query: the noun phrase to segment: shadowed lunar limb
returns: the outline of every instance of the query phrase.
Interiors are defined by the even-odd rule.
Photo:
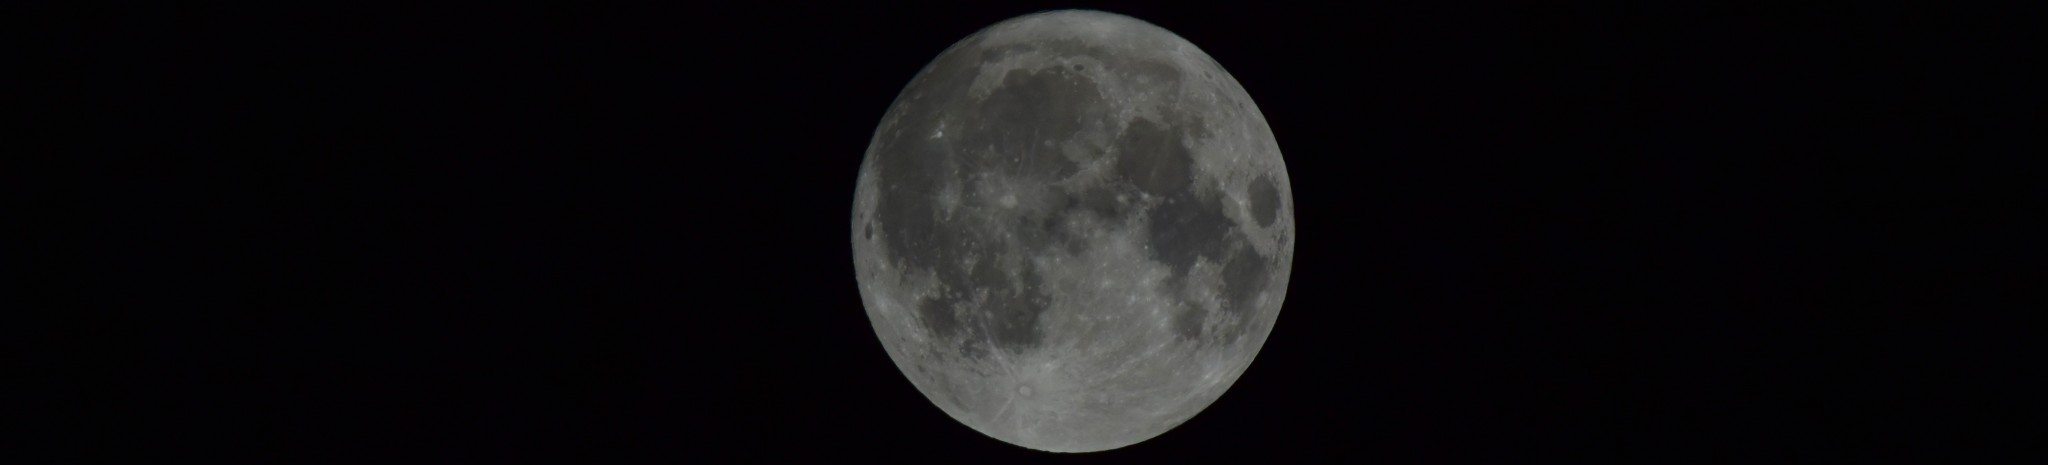
[[[1279,314],[1291,269],[1294,220],[1287,172],[1270,129],[1243,88],[1209,57],[1179,36],[1137,19],[1094,11],[1056,11],[1018,17],[986,28],[954,44],[916,75],[888,110],[870,143],[857,185],[852,227],[857,279],[874,331],[902,373],[937,406],[962,423],[998,440],[1043,451],[1080,452],[1113,449],[1154,437],[1186,421],[1219,397],[1254,359]]]

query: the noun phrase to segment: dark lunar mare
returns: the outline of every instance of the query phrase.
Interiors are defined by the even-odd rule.
[[[1277,219],[1280,200],[1278,188],[1269,176],[1261,175],[1253,181],[1249,189],[1250,199],[1249,212],[1254,220],[1262,227],[1270,227]]]
[[[1254,307],[1251,299],[1266,283],[1266,263],[1248,244],[1236,224],[1226,213],[1218,186],[1197,186],[1192,152],[1185,142],[1202,136],[1203,125],[1199,118],[1187,117],[1177,112],[1167,112],[1170,120],[1178,120],[1179,124],[1161,125],[1141,117],[1131,121],[1117,142],[1119,182],[1164,199],[1146,213],[1152,256],[1170,267],[1172,289],[1185,290],[1189,275],[1198,259],[1206,258],[1213,263],[1223,264],[1225,309],[1241,316]],[[1175,330],[1187,340],[1201,340],[1206,313],[1198,306],[1182,302],[1175,320]],[[1232,328],[1230,336],[1234,338],[1239,332]]]
[[[1067,141],[1083,130],[1109,124],[1107,117],[1075,117],[1107,113],[1099,85],[1078,69],[1059,66],[1011,70],[987,96],[978,99],[968,94],[979,66],[1032,47],[1017,47],[978,54],[946,54],[910,85],[923,95],[906,95],[897,103],[904,118],[886,130],[874,168],[882,190],[875,208],[891,258],[909,270],[932,270],[944,290],[917,303],[919,321],[934,334],[961,340],[961,352],[974,357],[987,354],[975,341],[985,340],[996,347],[1019,351],[1039,345],[1044,337],[1037,320],[1050,304],[1039,276],[1025,263],[999,263],[997,257],[1019,255],[1005,252],[1042,249],[1057,243],[1078,253],[1079,242],[1059,228],[1060,212],[1040,213],[1024,212],[1014,224],[987,225],[962,220],[995,203],[976,192],[971,173],[992,173],[1028,185],[1046,185],[1075,173],[1078,165],[1041,141]],[[960,189],[961,203],[949,219],[934,199],[948,183]],[[941,130],[950,133],[936,139],[925,136]],[[958,46],[975,47],[977,39]]]

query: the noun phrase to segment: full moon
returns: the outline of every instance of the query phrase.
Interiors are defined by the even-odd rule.
[[[1191,418],[1217,399],[1246,369],[1266,340],[1283,304],[1293,257],[1294,216],[1289,178],[1271,129],[1245,90],[1206,53],[1167,30],[1130,17],[1094,11],[1053,11],[1005,20],[956,42],[920,71],[898,95],[874,132],[858,177],[851,225],[857,281],[873,330],[900,371],[935,405],[966,426],[1010,444],[1046,451],[1083,452],[1120,448],[1160,435]]]

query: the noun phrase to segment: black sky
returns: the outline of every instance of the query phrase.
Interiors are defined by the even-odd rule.
[[[2039,246],[2012,246],[2040,216],[2038,188],[1990,182],[2005,160],[2031,156],[2000,137],[2039,130],[2041,101],[2012,93],[1999,46],[2038,42],[2038,32],[1977,26],[2000,11],[1801,7],[1665,9],[1473,2],[1282,8],[1159,4],[689,7],[679,3],[632,7],[490,5],[473,8],[357,6],[163,7],[85,11],[9,6],[40,29],[24,40],[48,82],[26,87],[36,136],[75,126],[85,134],[16,144],[88,179],[36,191],[20,222],[58,227],[23,244],[22,294],[74,322],[8,332],[37,431],[69,439],[53,456],[242,457],[285,462],[588,460],[674,463],[704,459],[1038,463],[1056,459],[985,438],[944,416],[898,373],[872,334],[854,284],[847,224],[860,156],[894,93],[951,42],[1008,16],[1079,5],[1140,17],[1185,37],[1223,64],[1258,103],[1280,143],[1293,183],[1299,239],[1287,302],[1266,348],[1230,392],[1188,423],[1146,443],[1081,459],[1112,461],[1353,460],[1378,463],[1807,462],[2017,449],[2039,438],[2040,413],[1997,400],[2040,368],[1994,361],[2017,349],[2019,282],[2038,286]],[[1999,264],[2034,268],[2035,274],[1993,273]]]

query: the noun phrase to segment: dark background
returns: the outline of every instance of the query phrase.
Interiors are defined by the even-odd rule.
[[[1667,9],[1469,2],[1296,7],[1103,4],[689,7],[663,6],[334,6],[71,9],[13,5],[8,16],[42,28],[9,33],[42,78],[14,96],[34,122],[10,145],[83,180],[31,191],[15,224],[55,226],[18,246],[21,307],[67,316],[65,324],[9,325],[8,376],[34,432],[8,448],[55,456],[230,457],[287,462],[578,460],[669,463],[706,459],[947,462],[1341,460],[1399,463],[1631,461],[1637,463],[1796,462],[2038,451],[2041,411],[2002,400],[2040,367],[1996,358],[2020,350],[2019,285],[2039,285],[2039,250],[2025,242],[2039,188],[1992,183],[1989,173],[2039,179],[2000,161],[2033,156],[2000,137],[2038,129],[2042,101],[2017,94],[2000,47],[2041,41],[2038,31],[1980,25],[2006,12],[1858,6]],[[1293,183],[1300,239],[1285,311],[1258,359],[1222,399],[1182,426],[1130,448],[1078,457],[1043,455],[980,436],[933,407],[895,368],[873,335],[854,286],[848,230],[853,184],[870,135],[898,89],[951,42],[1009,16],[1072,5],[1132,15],[1185,36],[1223,64],[1259,104],[1282,147]]]

